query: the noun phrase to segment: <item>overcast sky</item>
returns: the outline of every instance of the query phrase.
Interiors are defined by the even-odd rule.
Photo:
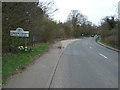
[[[67,18],[68,15],[70,11],[75,9],[80,10],[83,15],[87,15],[88,16],[88,20],[93,22],[93,23],[98,25],[101,19],[106,16],[117,15],[116,12],[117,14],[117,5],[119,4],[117,4],[120,0],[39,0],[42,1],[54,1],[56,9],[57,7],[58,9],[59,10],[55,13],[53,18],[58,21],[61,20],[59,21],[64,22]]]

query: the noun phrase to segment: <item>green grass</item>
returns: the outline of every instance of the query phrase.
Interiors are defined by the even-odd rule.
[[[103,41],[100,40],[101,43],[105,45],[110,46],[110,47],[118,49],[118,46],[116,45],[112,45]]]
[[[7,78],[10,74],[15,72],[17,68],[18,69],[19,69],[24,66],[31,62],[35,56],[39,55],[37,54],[42,54],[42,53],[49,48],[47,47],[51,44],[39,44],[41,45],[37,45],[37,46],[32,48],[33,51],[25,53],[21,54],[23,53],[14,54],[10,54],[5,56],[3,56],[2,61],[3,61],[2,68],[2,72],[3,70],[2,75],[3,82],[4,84]]]
[[[100,37],[98,37],[97,36],[96,41],[98,41],[103,44],[111,47],[114,48],[118,49],[118,46],[116,45],[112,45],[103,41],[102,41]]]
[[[97,41],[101,40],[101,38],[99,37],[97,37],[96,40]]]

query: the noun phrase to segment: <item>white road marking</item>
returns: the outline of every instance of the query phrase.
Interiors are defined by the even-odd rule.
[[[104,55],[100,53],[98,54],[102,56],[107,59],[109,58]]]
[[[93,48],[91,46],[88,48]]]

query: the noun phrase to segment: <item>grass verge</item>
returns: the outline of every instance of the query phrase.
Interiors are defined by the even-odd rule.
[[[96,41],[98,41],[103,44],[109,46],[113,48],[118,49],[118,46],[116,45],[112,45],[103,41],[102,41],[100,37],[98,37],[97,36]]]
[[[33,47],[31,52],[24,53],[10,54],[2,57],[2,72],[3,70],[2,75],[2,80],[3,78],[2,83],[5,83],[9,75],[13,74],[11,73],[16,73],[14,72],[20,69],[20,68],[28,64],[32,61],[33,61],[33,58],[38,55],[41,54],[47,50],[49,45],[51,44],[41,44],[39,45],[38,45],[34,47]]]

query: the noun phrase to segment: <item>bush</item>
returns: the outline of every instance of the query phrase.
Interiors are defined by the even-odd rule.
[[[111,36],[107,37],[103,40],[106,42],[112,45],[118,45],[118,37],[116,36]]]

